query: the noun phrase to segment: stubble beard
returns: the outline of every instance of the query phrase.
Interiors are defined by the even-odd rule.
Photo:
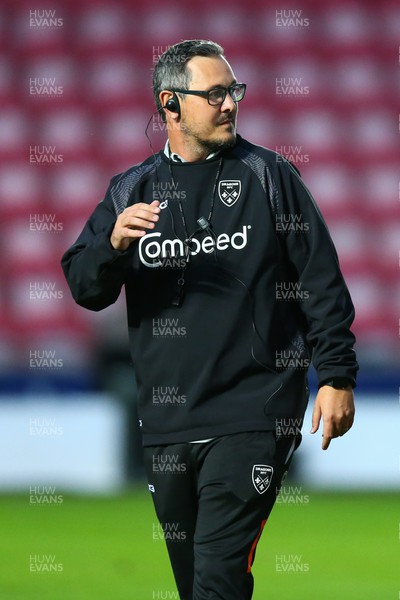
[[[190,130],[184,122],[181,125],[181,129],[189,145],[194,149],[199,150],[208,154],[225,150],[232,148],[236,142],[236,128],[229,138],[219,139],[210,139],[204,138],[199,134]]]

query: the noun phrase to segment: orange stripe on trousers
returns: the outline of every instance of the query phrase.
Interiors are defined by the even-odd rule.
[[[261,522],[261,526],[259,531],[252,545],[248,558],[248,562],[247,573],[250,573],[251,571],[252,564],[254,559],[254,554],[259,540],[263,531],[263,529],[266,523],[266,519]]]

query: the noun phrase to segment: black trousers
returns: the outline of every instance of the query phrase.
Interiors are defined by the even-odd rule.
[[[181,600],[250,600],[253,592],[253,577],[251,571],[257,545],[280,488],[283,477],[289,466],[293,452],[300,442],[299,438],[281,438],[276,440],[274,432],[246,432],[216,438],[209,442],[192,444],[186,443],[144,448],[145,466],[159,523],[153,529],[153,538],[165,540]]]

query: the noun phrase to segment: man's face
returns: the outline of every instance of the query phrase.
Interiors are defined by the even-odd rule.
[[[180,128],[186,142],[191,146],[204,148],[210,152],[230,147],[234,145],[236,138],[237,103],[233,101],[228,92],[224,101],[220,106],[211,106],[206,98],[193,95],[180,96],[181,111]],[[217,87],[227,87],[237,82],[231,68],[225,59],[221,57],[207,57],[195,56],[189,62],[187,67],[191,76],[191,80],[188,89],[202,91],[208,91]]]

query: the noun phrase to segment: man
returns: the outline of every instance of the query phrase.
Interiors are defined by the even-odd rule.
[[[76,243],[64,255],[62,264],[75,301],[90,310],[100,310],[114,302],[125,284],[131,350],[139,391],[139,413],[150,490],[166,542],[181,600],[247,600],[252,597],[253,581],[251,572],[256,546],[301,436],[299,432],[308,400],[307,371],[312,353],[320,384],[313,411],[312,432],[316,433],[323,418],[322,449],[351,428],[354,413],[353,396],[357,366],[353,349],[354,337],[349,329],[354,317],[353,307],[339,268],[336,253],[322,217],[296,171],[282,156],[246,141],[236,134],[238,102],[242,100],[247,86],[238,82],[219,45],[209,41],[191,40],[171,46],[157,62],[153,83],[156,106],[167,123],[168,138],[165,149],[113,179],[104,200],[97,206]]]

